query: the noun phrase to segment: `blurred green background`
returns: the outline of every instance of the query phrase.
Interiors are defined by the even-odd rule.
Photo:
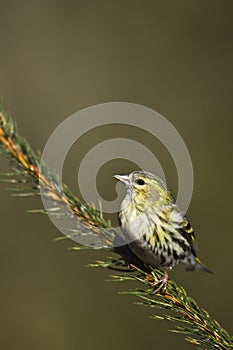
[[[233,240],[231,223],[232,215],[232,120],[233,4],[232,0],[160,1],[1,1],[0,39],[1,47],[0,70],[0,95],[4,98],[5,106],[17,121],[21,134],[26,137],[35,149],[42,149],[55,127],[70,115],[85,107],[104,102],[115,101],[133,102],[153,108],[167,118],[177,129],[183,138],[190,152],[194,167],[195,187],[188,215],[196,230],[200,255],[208,267],[214,270],[214,274],[186,273],[181,265],[172,272],[172,278],[183,284],[190,294],[216,318],[227,330],[232,331],[232,305],[229,305],[233,291],[232,278],[232,248]],[[107,255],[100,252],[72,252],[66,249],[74,244],[68,241],[59,243],[52,241],[59,234],[46,216],[28,215],[25,210],[41,206],[38,198],[23,199],[10,197],[3,183],[0,187],[1,203],[0,288],[1,330],[0,347],[6,349],[62,350],[89,349],[171,349],[194,349],[193,345],[183,343],[183,336],[166,333],[172,325],[149,319],[155,310],[140,307],[132,304],[134,298],[117,295],[117,291],[129,289],[135,285],[129,283],[124,285],[104,282],[111,272],[86,268],[87,264]],[[74,190],[78,163],[88,150],[102,140],[113,137],[126,137],[130,135],[152,149],[164,168],[169,186],[176,192],[177,180],[174,164],[164,147],[144,133],[135,135],[133,129],[108,127],[95,130],[81,139],[67,159],[65,172],[66,180]],[[101,169],[97,178],[101,194],[109,200],[114,192],[113,173],[130,171],[134,165],[125,161],[112,161]],[[1,157],[0,171],[10,169],[9,163]]]

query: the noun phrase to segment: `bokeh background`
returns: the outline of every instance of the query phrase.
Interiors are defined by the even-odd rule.
[[[17,121],[21,134],[27,138],[35,149],[42,149],[51,133],[59,123],[78,110],[99,103],[113,101],[133,102],[153,108],[167,118],[177,129],[183,138],[190,152],[194,167],[195,187],[188,215],[196,230],[201,258],[214,271],[213,275],[186,273],[181,265],[172,272],[172,277],[177,281],[228,330],[232,332],[232,247],[233,243],[232,226],[232,120],[233,5],[232,1],[199,0],[193,1],[57,1],[1,1],[0,40],[1,45],[0,66],[0,95],[4,98],[5,106]],[[106,256],[100,252],[73,252],[66,249],[74,244],[70,241],[53,242],[58,233],[47,217],[27,214],[26,210],[42,206],[38,198],[13,198],[2,183],[0,189],[1,202],[0,287],[0,325],[1,329],[0,346],[5,349],[63,350],[88,349],[171,349],[193,349],[193,345],[183,343],[183,337],[166,332],[173,325],[149,319],[155,310],[133,305],[134,298],[118,295],[118,291],[128,289],[136,285],[105,282],[110,272],[84,267],[89,263]],[[88,150],[100,141],[113,137],[131,137],[151,148],[163,166],[169,186],[176,192],[177,182],[175,167],[165,148],[157,141],[147,135],[125,127],[109,127],[93,131],[81,139],[71,152],[67,159],[65,171],[66,181],[75,190],[78,163]],[[100,170],[97,177],[100,193],[107,199],[114,198],[114,184],[111,177],[113,173],[126,172],[133,169],[134,165],[126,161],[112,161]],[[0,171],[11,169],[8,161],[0,158]]]

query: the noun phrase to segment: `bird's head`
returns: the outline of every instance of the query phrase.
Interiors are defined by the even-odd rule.
[[[149,172],[145,171],[135,171],[127,175],[114,175],[114,177],[125,185],[127,189],[127,192],[135,202],[146,205],[148,203],[153,205],[160,200],[166,195],[167,191],[166,186],[160,178],[153,174]]]

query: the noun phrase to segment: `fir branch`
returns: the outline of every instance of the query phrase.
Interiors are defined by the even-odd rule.
[[[59,208],[62,213],[62,208],[66,208],[70,215],[75,215],[82,230],[99,237],[102,241],[102,246],[111,247],[115,237],[113,232],[109,229],[111,225],[109,221],[105,220],[101,212],[90,206],[82,203],[79,199],[75,197],[65,184],[61,189],[56,174],[51,173],[47,167],[40,162],[40,156],[33,151],[26,139],[19,135],[15,122],[4,110],[0,105],[0,152],[9,159],[15,161],[17,168],[13,168],[13,172],[3,175],[1,181],[8,182],[14,184],[27,184],[27,187],[18,186],[19,193],[13,195],[23,196],[39,194],[41,188],[43,191],[43,195],[56,203],[58,210],[55,216],[59,216]],[[108,229],[105,235],[104,229]],[[79,233],[77,229],[74,235]]]
[[[138,288],[125,292],[121,292],[121,294],[129,294],[140,299],[137,303],[139,305],[167,310],[171,313],[167,314],[153,316],[154,319],[167,320],[178,324],[172,331],[178,333],[183,333],[187,341],[196,345],[200,349],[233,349],[233,338],[220,325],[216,320],[212,319],[208,312],[199,306],[194,299],[190,297],[182,286],[178,286],[175,282],[170,280],[165,294],[153,295],[151,284],[157,279],[161,278],[161,271],[149,269],[135,256],[127,245],[110,249],[121,256],[117,259],[112,259],[109,261],[100,261],[89,266],[112,269],[119,272],[111,276],[111,281],[116,281],[120,282],[134,280],[142,286]],[[50,213],[57,216],[61,215],[61,209],[65,208],[69,213],[77,218],[77,222],[86,230],[87,234],[96,234],[102,241],[103,245],[107,248],[112,248],[114,239],[118,239],[109,221],[104,218],[101,212],[86,204],[85,205],[77,198],[72,193],[67,186],[59,187],[56,175],[52,173],[46,165],[40,163],[40,155],[32,150],[28,142],[18,133],[15,121],[4,110],[0,105],[0,151],[4,156],[13,161],[14,165],[11,172],[0,174],[0,180],[13,185],[17,185],[16,188],[9,188],[14,195],[39,195],[41,186],[43,189],[43,193],[50,199],[56,202],[56,206],[52,208]],[[88,249],[92,248],[79,245],[71,248],[75,250]],[[43,209],[28,211],[31,212],[46,213]],[[71,232],[70,236],[80,233],[79,232]],[[57,239],[66,239],[65,235]],[[102,235],[106,228],[106,235]],[[44,171],[41,173],[42,166]]]

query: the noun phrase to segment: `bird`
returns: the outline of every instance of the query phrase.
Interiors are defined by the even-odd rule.
[[[161,279],[155,281],[152,285],[154,294],[159,293],[165,294],[170,270],[179,263],[183,263],[187,271],[201,270],[212,273],[201,261],[197,256],[197,245],[194,230],[189,221],[178,205],[164,182],[156,175],[148,171],[134,171],[127,175],[114,175],[114,178],[123,183],[126,187],[126,194],[120,206],[118,215],[121,228],[132,252],[147,266],[154,268],[165,270]]]

